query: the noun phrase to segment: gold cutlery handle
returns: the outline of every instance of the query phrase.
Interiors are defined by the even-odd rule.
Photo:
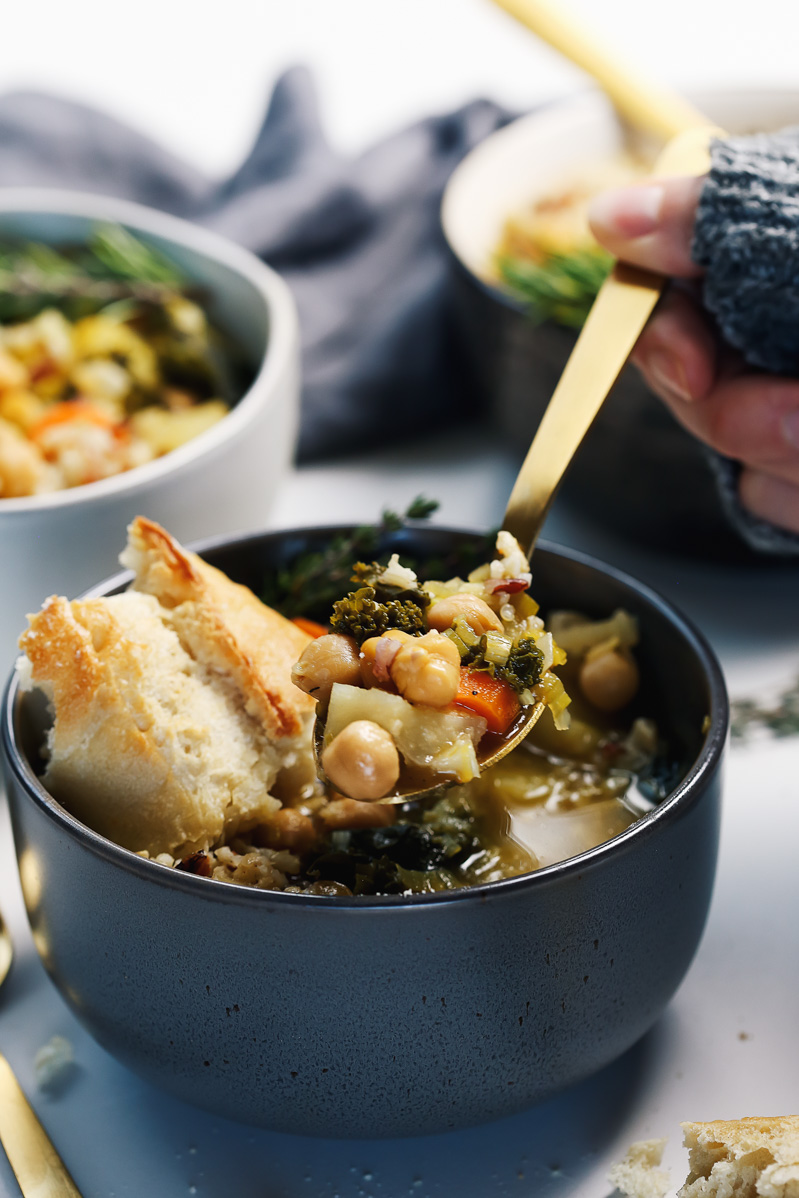
[[[626,264],[617,263],[597,296],[542,419],[512,491],[502,526],[532,551],[550,505],[567,468],[636,343],[668,280],[664,277]],[[653,176],[702,175],[709,169],[709,140],[722,132],[706,125],[677,135],[664,149],[654,167]]]
[[[82,1198],[56,1150],[27,1100],[8,1062],[0,1054],[0,1139],[18,1182],[24,1198]]]
[[[635,126],[647,130],[665,142],[686,129],[707,125],[708,121],[683,98],[667,89],[661,88],[632,70],[609,50],[602,46],[573,19],[563,13],[559,1],[556,8],[554,0],[494,0],[504,9],[560,53],[594,78],[623,118]]]

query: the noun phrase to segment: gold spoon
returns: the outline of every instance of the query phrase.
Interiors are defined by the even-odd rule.
[[[572,459],[625,364],[668,281],[666,277],[618,262],[600,289],[539,426],[513,487],[502,525],[515,536],[531,556],[547,514],[564,475]],[[705,125],[684,131],[670,141],[656,161],[652,174],[656,177],[702,175],[710,168],[709,147],[711,138],[722,135],[722,131]],[[540,705],[528,711],[510,745],[484,764],[487,769],[524,739],[541,714]]]
[[[602,285],[546,410],[512,490],[502,525],[531,555],[545,519],[566,470],[621,371],[668,281],[666,277],[618,262]],[[658,177],[706,174],[709,166],[709,143],[722,132],[706,124],[685,130],[670,141],[656,161],[652,175]],[[493,766],[522,742],[545,710],[540,702],[525,709],[510,737],[479,761],[481,772]],[[446,779],[437,785],[397,791],[375,802],[392,805],[430,801],[456,782]],[[317,719],[314,738],[315,752],[320,763],[325,725]]]
[[[600,289],[541,422],[513,488],[501,527],[512,533],[531,555],[547,514],[571,460],[618,377],[666,285],[666,277],[618,262]],[[725,134],[681,97],[634,72],[548,0],[494,0],[498,4],[571,61],[595,78],[623,118],[658,137],[671,139],[656,160],[651,174],[655,177],[704,175],[710,167],[709,141]],[[529,709],[509,742],[480,765],[487,769],[523,741],[542,713],[543,704]]]
[[[618,377],[666,285],[666,277],[618,262],[600,289],[539,426],[513,488],[501,527],[513,534],[530,556],[563,476],[601,406]],[[681,97],[634,72],[548,0],[494,0],[499,5],[598,81],[623,118],[663,139],[671,138],[657,159],[652,174],[657,177],[705,174],[710,167],[709,146],[712,138],[724,134]],[[545,710],[540,702],[524,710],[511,735],[500,746],[478,760],[481,772],[493,766],[522,742]],[[445,781],[432,788],[404,789],[376,801],[382,804],[416,804],[433,799],[454,782]],[[324,725],[317,719],[314,736],[314,750],[319,765],[324,741]]]
[[[707,126],[707,119],[678,94],[661,87],[616,56],[564,10],[561,0],[557,0],[557,5],[550,0],[494,0],[498,5],[581,69],[594,78],[624,120],[664,142],[687,129]]]
[[[80,1193],[28,1101],[5,1057],[0,1054],[0,1140],[18,1182],[23,1198],[81,1198]],[[0,987],[5,981],[13,960],[13,947],[10,935],[0,915]]]

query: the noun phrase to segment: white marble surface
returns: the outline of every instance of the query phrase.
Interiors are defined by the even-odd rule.
[[[170,1198],[189,1193],[215,1198],[421,1198],[607,1198],[606,1169],[637,1137],[668,1136],[667,1162],[680,1180],[685,1173],[678,1121],[797,1110],[792,1060],[799,1036],[796,1009],[799,969],[795,912],[799,904],[799,876],[795,864],[799,825],[795,778],[799,761],[799,739],[734,748],[729,758],[720,869],[707,931],[691,971],[664,1017],[640,1044],[602,1074],[542,1107],[466,1132],[401,1141],[345,1142],[311,1140],[260,1131],[214,1118],[157,1092],[117,1064],[83,1032],[50,984],[33,950],[22,907],[4,809],[0,821],[0,905],[13,932],[17,953],[14,971],[2,994],[0,1042],[86,1198]],[[700,623],[722,658],[734,691],[743,694],[789,682],[799,667],[799,568],[748,570],[658,558],[607,538],[602,544],[574,518],[555,510],[548,532],[629,569],[668,595]],[[440,441],[371,458],[299,471],[287,480],[274,518],[277,525],[312,523],[324,509],[326,520],[372,519],[383,505],[402,507],[419,492],[441,499],[440,521],[465,526],[493,526],[500,518],[516,465],[511,455],[487,436],[444,446]],[[77,1065],[69,1084],[55,1097],[37,1090],[33,1061],[36,1050],[57,1033],[74,1044]],[[5,1159],[0,1154],[0,1197],[19,1198]]]

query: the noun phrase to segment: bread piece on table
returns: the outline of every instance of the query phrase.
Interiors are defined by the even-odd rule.
[[[689,1153],[690,1174],[679,1192],[679,1198],[799,1198],[799,1115],[683,1123],[684,1141]]]
[[[608,1181],[626,1198],[664,1198],[670,1187],[670,1178],[668,1172],[659,1168],[666,1143],[665,1138],[634,1142],[629,1147],[623,1161],[613,1166],[608,1175]]]
[[[48,737],[49,764],[43,781],[54,796],[91,827],[131,850],[180,856],[218,843],[265,821],[281,806],[274,792],[295,791],[315,778],[311,739],[314,702],[290,683],[290,668],[310,638],[247,591],[187,552],[155,524],[135,521],[126,560],[135,567],[141,591],[72,603],[53,596],[21,637],[23,685],[43,688],[54,708],[54,723]]]

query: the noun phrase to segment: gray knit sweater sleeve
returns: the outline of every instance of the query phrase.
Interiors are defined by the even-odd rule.
[[[692,248],[693,259],[705,269],[703,303],[716,320],[725,339],[754,367],[785,375],[799,376],[799,126],[778,133],[716,140],[711,150],[712,166],[700,198]],[[741,535],[755,550],[786,555],[799,555],[799,537],[750,516],[738,502],[737,484],[741,464],[714,454],[712,462],[726,510]]]

